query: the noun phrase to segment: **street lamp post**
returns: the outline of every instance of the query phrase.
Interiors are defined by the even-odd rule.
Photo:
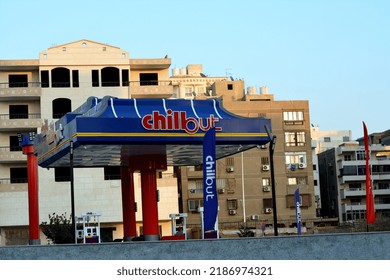
[[[74,151],[73,146],[73,141],[70,141],[70,177],[71,197],[71,208],[72,224],[72,228],[73,232],[74,242],[77,243],[76,229],[75,212],[74,192],[74,166],[73,155]]]
[[[273,211],[274,231],[274,235],[278,237],[277,217],[276,198],[275,182],[274,167],[274,151],[276,143],[276,136],[272,134],[271,140],[269,145],[270,163],[271,186],[272,190],[272,197]]]

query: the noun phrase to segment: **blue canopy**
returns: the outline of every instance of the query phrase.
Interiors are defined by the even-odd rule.
[[[38,157],[38,164],[42,167],[54,167],[69,166],[70,162],[69,152],[72,141],[74,152],[74,167],[94,167],[126,165],[129,157],[137,155],[166,155],[168,165],[198,165],[202,163],[202,145],[205,132],[212,127],[216,127],[216,154],[219,159],[257,146],[266,144],[270,140],[266,129],[271,127],[269,119],[261,118],[245,118],[231,113],[222,108],[218,99],[196,100],[170,99],[123,99],[107,96],[103,98],[90,97],[84,104],[74,111],[65,115],[54,123],[45,122],[41,129],[41,133],[36,136],[34,143],[35,152]]]

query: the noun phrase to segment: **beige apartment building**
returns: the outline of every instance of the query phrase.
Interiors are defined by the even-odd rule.
[[[304,232],[309,232],[315,222],[315,211],[311,146],[309,105],[307,101],[276,101],[273,94],[269,94],[266,87],[262,87],[259,94],[254,87],[245,88],[244,81],[225,77],[210,77],[204,74],[201,64],[192,64],[184,68],[174,68],[170,77],[171,58],[131,59],[128,52],[117,47],[86,40],[81,40],[52,47],[40,53],[38,59],[22,60],[0,60],[0,245],[28,244],[27,170],[26,157],[22,153],[18,143],[17,133],[39,132],[44,120],[55,121],[68,112],[75,110],[91,96],[101,97],[108,96],[123,98],[220,98],[225,109],[240,116],[269,118],[272,122],[272,132],[277,138],[274,156],[277,214],[279,233],[295,234],[294,190],[300,189]],[[265,145],[218,161],[219,227],[223,236],[235,236],[238,229],[243,223],[258,230],[263,222],[271,235],[273,223],[269,147]],[[100,168],[75,168],[75,212],[77,216],[90,211],[102,213],[100,218],[102,241],[108,241],[123,238],[120,178],[119,167],[104,167]],[[176,168],[171,167],[159,177],[157,184],[160,193],[159,214],[162,235],[171,235],[170,213],[188,213],[187,223],[192,237],[199,238],[200,220],[198,209],[202,202],[202,173],[199,166]],[[47,169],[39,168],[39,187],[40,221],[47,221],[49,214],[54,213],[70,215],[71,207],[69,170],[60,168]],[[137,205],[137,232],[142,235],[142,216],[140,178],[135,174],[135,193]],[[41,235],[42,245],[46,242],[45,236]]]
[[[210,94],[196,96],[196,98],[209,98],[209,96],[221,98],[225,109],[240,116],[247,117],[263,117],[271,119],[272,127],[272,132],[277,138],[274,155],[277,218],[279,233],[284,234],[291,234],[296,233],[296,219],[294,197],[295,190],[299,187],[302,205],[301,214],[305,232],[310,232],[316,221],[315,199],[313,182],[312,151],[310,132],[310,124],[309,105],[308,101],[276,101],[273,94],[269,94],[267,87],[262,87],[259,94],[252,86],[245,90],[244,81],[229,79],[217,81],[212,85]],[[237,229],[245,225],[254,229],[259,234],[263,222],[266,226],[266,233],[273,234],[273,211],[270,170],[270,157],[269,146],[265,145],[218,161],[217,178],[217,184],[219,204],[219,226],[222,236],[237,236]],[[199,234],[200,228],[200,214],[197,209],[202,206],[202,167],[182,167],[178,173],[180,194],[182,198],[180,208],[184,212],[188,212],[188,224],[192,226],[194,234]]]
[[[117,47],[86,40],[80,40],[66,44],[52,47],[40,53],[38,59],[20,60],[0,60],[0,220],[0,245],[28,243],[28,226],[27,175],[26,156],[22,154],[18,141],[17,133],[39,132],[44,120],[55,121],[68,112],[75,110],[91,96],[99,97],[110,96],[122,98],[138,98],[142,97],[169,98],[173,93],[173,86],[169,79],[170,58],[140,59],[132,59],[127,52]],[[75,216],[88,212],[97,212],[101,214],[101,238],[106,241],[123,238],[121,194],[119,167],[106,167],[102,168],[75,168]],[[48,215],[54,213],[71,215],[70,183],[69,168],[56,168],[48,170],[39,167],[39,189],[40,221],[48,221]],[[157,179],[160,192],[159,215],[162,235],[169,235],[171,231],[169,214],[178,212],[177,201],[177,184],[173,174],[173,169],[169,169],[162,179]],[[135,190],[138,204],[137,225],[138,234],[142,233],[141,223],[142,211],[140,196],[140,179],[135,174]],[[46,238],[42,234],[41,239],[42,244],[46,243]]]

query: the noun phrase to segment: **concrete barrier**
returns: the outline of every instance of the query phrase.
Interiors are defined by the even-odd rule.
[[[390,232],[374,232],[372,233],[338,234],[268,237],[260,238],[244,238],[209,240],[163,241],[130,242],[75,245],[54,245],[6,246],[0,247],[0,260],[147,260],[235,260],[355,260],[390,260]]]

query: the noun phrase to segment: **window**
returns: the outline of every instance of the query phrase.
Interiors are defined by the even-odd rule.
[[[361,203],[361,199],[359,198],[354,198],[352,199],[351,200],[351,205],[360,205]]]
[[[199,165],[194,166],[194,171],[203,171],[203,164],[199,164]]]
[[[41,73],[41,87],[44,88],[48,88],[49,86],[49,71],[47,70],[42,70]]]
[[[390,182],[378,182],[378,189],[386,189],[386,190],[390,189]]]
[[[361,183],[350,183],[349,185],[349,189],[352,190],[360,190],[361,188]]]
[[[344,166],[342,170],[341,171],[341,175],[344,176],[353,175],[357,175],[357,167],[355,166]]]
[[[262,184],[263,188],[265,186],[270,186],[271,185],[270,182],[270,178],[262,178]]]
[[[313,171],[316,171],[317,169],[317,165],[315,164],[313,164]]]
[[[314,180],[314,186],[318,186],[318,180]]]
[[[9,105],[9,118],[12,119],[28,119],[28,105]]]
[[[184,88],[185,92],[185,97],[192,97],[193,95],[193,91],[192,87],[186,87]]]
[[[352,156],[350,155],[344,155],[344,161],[351,161],[352,160]]]
[[[237,210],[238,206],[237,199],[227,199],[227,210]]]
[[[234,158],[232,157],[228,157],[224,160],[226,161],[226,166],[228,166],[233,167],[234,165]]]
[[[99,70],[92,70],[92,87],[99,87]]]
[[[188,202],[188,211],[197,212],[199,207],[203,207],[203,199],[189,199]]]
[[[28,181],[27,168],[23,167],[21,168],[10,168],[10,182],[11,184],[18,183],[27,183]]]
[[[299,185],[307,185],[307,177],[289,177],[288,180],[288,185],[292,186]]]
[[[233,90],[233,84],[229,84],[231,83],[227,84],[227,90]]]
[[[269,157],[261,157],[261,164],[264,165],[269,165]]]
[[[115,67],[106,67],[101,70],[102,87],[117,87],[120,85],[119,80],[119,69]]]
[[[305,144],[305,133],[303,132],[285,132],[285,142],[286,146],[304,146]]]
[[[204,95],[206,92],[206,88],[204,87],[198,87],[200,86],[196,87],[196,91],[197,95]]]
[[[343,136],[343,142],[349,142],[350,141],[350,137],[348,136]]]
[[[300,197],[300,201],[301,205],[300,206],[304,208],[307,208],[311,206],[311,198],[310,194],[302,194]],[[295,208],[295,196],[293,195],[287,195],[286,198],[286,207],[289,208]]]
[[[331,137],[324,137],[324,142],[328,142],[327,143],[331,142]]]
[[[366,175],[366,166],[359,165],[357,168],[358,168],[358,175]]]
[[[122,69],[122,86],[129,86],[129,70],[127,69]]]
[[[70,169],[69,167],[56,167],[54,170],[55,182],[66,182],[70,181],[71,178]]]
[[[287,152],[289,153],[285,153],[285,158],[286,164],[305,164],[306,162],[306,153],[304,152],[295,152],[297,153],[291,152]]]
[[[8,76],[9,86],[10,88],[17,87],[28,87],[28,79],[27,74],[23,74],[17,75],[11,74]]]
[[[72,86],[75,87],[79,87],[79,71],[77,70],[72,70]]]
[[[304,116],[303,111],[292,111],[288,112],[283,112],[283,120],[286,125],[294,125],[303,124]]]
[[[71,108],[71,100],[66,98],[58,98],[52,101],[52,116],[54,119],[59,118],[60,118],[66,114],[67,113],[72,111]]]
[[[143,86],[149,86],[158,85],[158,74],[156,73],[140,73],[139,75],[140,85]]]
[[[19,145],[19,141],[18,136],[10,136],[9,139],[10,147],[10,149],[11,153],[13,151],[22,151],[22,147]]]
[[[356,156],[357,160],[365,160],[366,158],[365,151],[356,151]]]
[[[70,87],[70,70],[66,68],[58,67],[60,68],[55,68],[51,70],[51,79],[52,87],[56,88],[63,87]]]
[[[263,206],[264,210],[266,208],[271,208],[273,207],[272,198],[267,198],[263,199]]]
[[[203,180],[189,180],[188,183],[188,188],[189,192],[194,194],[195,193],[203,193]]]
[[[121,179],[120,168],[119,166],[107,166],[105,167],[104,168],[104,180],[119,180]]]

